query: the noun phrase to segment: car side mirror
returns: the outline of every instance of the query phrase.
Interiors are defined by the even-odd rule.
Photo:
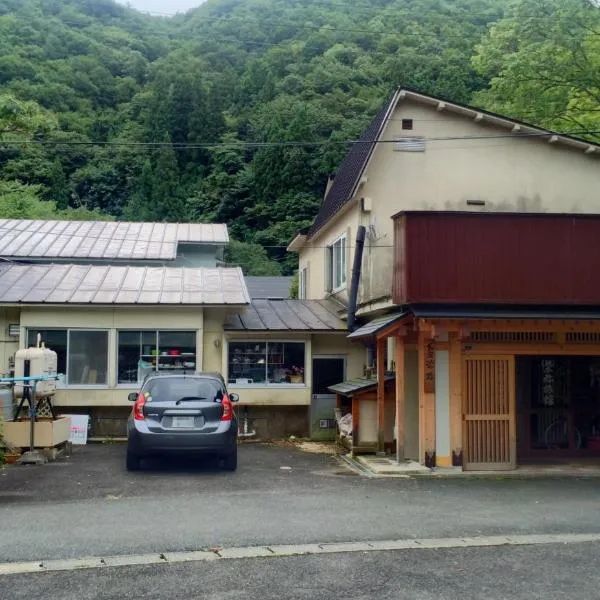
[[[128,400],[131,402],[136,402],[138,397],[138,393],[133,392],[128,394]]]
[[[229,396],[230,401],[236,403],[234,402],[239,402],[239,395],[235,393],[230,393]]]

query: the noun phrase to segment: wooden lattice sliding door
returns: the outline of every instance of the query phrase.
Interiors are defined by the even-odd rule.
[[[515,390],[515,364],[513,356],[470,356],[465,358],[463,372],[463,405],[464,431],[463,466],[465,470],[505,470],[515,468],[516,464]]]

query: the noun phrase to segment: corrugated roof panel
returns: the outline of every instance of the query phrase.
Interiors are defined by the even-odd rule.
[[[298,315],[293,311],[288,302],[284,301],[271,301],[269,304],[278,317],[286,325],[288,329],[297,330],[309,329],[308,325],[298,317]]]
[[[25,256],[33,258],[59,257],[64,258],[95,258],[172,260],[176,258],[178,242],[184,242],[193,244],[212,243],[226,244],[229,240],[226,224],[199,224],[104,222],[11,220],[7,219],[0,219],[0,253],[4,256]],[[38,233],[46,235],[33,238]]]
[[[158,267],[130,267],[126,266],[45,264],[28,265],[18,264],[0,264],[0,302],[9,304],[25,302],[29,303],[78,304],[163,304],[174,305],[233,304],[242,305],[248,303],[248,295],[240,269],[199,268],[193,269]],[[225,293],[226,280],[231,289]]]
[[[312,309],[313,301],[300,300],[296,302],[290,302],[289,305],[303,322],[304,321],[309,329],[320,330],[326,330],[330,327],[315,315]]]
[[[351,397],[361,392],[365,392],[372,388],[376,388],[378,383],[377,378],[370,378],[368,379],[356,379],[350,380],[328,387],[329,390],[335,393]],[[395,381],[395,376],[384,376],[384,382]]]
[[[331,309],[327,306],[330,301],[313,301],[291,300],[284,301],[272,300],[254,300],[247,308],[239,312],[236,318],[227,319],[225,329],[232,331],[261,331],[268,330],[279,331],[283,330],[294,331],[346,331],[346,323],[340,319],[336,319],[327,323],[323,322],[314,314],[313,310],[325,310],[332,315],[335,310],[335,305],[331,302]]]
[[[241,320],[242,329],[249,330],[254,330],[258,331],[262,330],[266,330],[265,324],[263,322],[260,318],[255,306],[252,304],[241,313],[239,314],[240,322]]]
[[[258,314],[259,317],[264,324],[266,329],[273,330],[285,330],[289,329],[288,325],[281,319],[273,309],[270,302],[267,300],[255,300],[253,305]]]
[[[360,327],[346,337],[350,339],[358,339],[372,336],[381,330],[408,315],[407,311],[400,313],[395,313],[374,319],[368,323]]]
[[[46,300],[58,286],[70,268],[70,265],[56,265],[56,268],[51,270],[46,269],[42,276],[31,290],[19,300],[25,303],[30,302],[34,303],[41,302],[45,302]],[[38,268],[43,269],[42,264]]]

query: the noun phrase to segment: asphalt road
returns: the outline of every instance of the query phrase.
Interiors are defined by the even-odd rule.
[[[600,565],[600,544],[588,544],[524,547],[475,548],[444,550],[427,550],[278,558],[265,558],[158,566],[125,567],[112,569],[10,576],[0,577],[0,598],[15,600],[116,600],[174,600],[259,598],[265,600],[353,598],[357,600],[539,600],[591,600],[598,597]]]
[[[240,469],[235,473],[221,473],[213,466],[185,465],[179,468],[158,462],[141,472],[129,475],[124,469],[124,445],[100,445],[78,448],[70,459],[40,467],[11,466],[0,473],[0,562],[190,550],[216,546],[249,546],[253,545],[510,534],[600,532],[600,479],[542,479],[428,480],[368,479],[348,474],[332,457],[299,452],[294,449],[245,444],[240,450]]]

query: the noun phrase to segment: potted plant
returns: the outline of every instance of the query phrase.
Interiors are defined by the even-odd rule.
[[[290,372],[290,383],[304,383],[304,367],[292,366]]]
[[[17,461],[21,454],[19,450],[4,440],[0,438],[0,464],[4,463],[8,464],[12,464]]]

